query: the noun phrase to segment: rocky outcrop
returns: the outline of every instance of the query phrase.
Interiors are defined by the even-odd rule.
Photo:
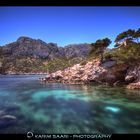
[[[140,89],[140,64],[138,64],[138,65],[129,69],[126,75],[125,79],[128,84],[127,87],[129,89]]]
[[[94,60],[89,62],[88,62],[84,65],[77,64],[71,67],[66,68],[64,71],[60,71],[60,70],[54,73],[52,73],[43,78],[42,81],[49,82],[57,82],[71,84],[80,84],[93,83],[93,82],[102,84],[106,84],[115,86],[124,84],[129,89],[140,89],[140,64],[139,64],[136,66],[130,66],[123,64],[116,64],[116,62],[112,60],[105,62],[104,62],[101,64],[99,60]]]
[[[128,85],[127,84],[127,89],[140,89],[140,80],[139,82],[131,83]]]
[[[54,73],[49,74],[48,76],[42,79],[42,81],[49,82],[58,82],[72,84],[79,84],[92,83],[94,82],[99,83],[112,85],[115,84],[126,81],[125,80],[125,76],[124,73],[126,73],[127,66],[123,65],[122,66],[118,66],[115,61],[108,61],[101,64],[99,60],[97,59],[87,63],[84,65],[77,64],[72,67],[67,68],[63,71],[58,71]]]

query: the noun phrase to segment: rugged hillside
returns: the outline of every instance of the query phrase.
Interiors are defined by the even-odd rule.
[[[90,45],[85,43],[86,44],[75,44],[69,45],[64,47],[64,53],[67,58],[79,57],[83,58],[87,57],[87,56],[91,50],[91,46]]]
[[[49,71],[52,72],[60,69],[60,65],[62,65],[61,69],[63,69],[74,64],[78,63],[86,57],[90,51],[91,48],[89,44],[83,44],[69,45],[65,47],[58,47],[56,43],[47,43],[39,39],[34,39],[27,37],[20,37],[14,42],[0,47],[0,64],[1,62],[0,69],[0,73],[37,73]]]
[[[126,73],[127,67],[128,69],[127,65],[117,65],[116,61],[112,60],[101,63],[99,59],[93,59],[93,60],[86,63],[85,65],[77,64],[71,67],[66,68],[65,70],[61,71],[60,70],[54,73],[52,73],[46,77],[46,82],[59,82],[73,84],[78,84],[95,83],[93,82],[99,83],[112,85],[117,83],[124,82],[125,78],[124,73]]]
[[[52,43],[48,43],[48,44],[39,39],[37,40],[27,37],[22,37],[18,38],[16,42],[11,43],[2,47],[3,54],[5,55],[12,56],[31,56],[35,58],[45,58],[52,59],[56,57],[56,56],[60,56],[59,50],[57,46],[57,44]]]
[[[130,67],[130,65],[126,64],[117,64],[117,61],[113,60],[108,60],[101,63],[99,59],[94,59],[94,60],[87,62],[85,65],[77,64],[71,67],[69,67],[62,71],[60,70],[56,72],[50,74],[43,78],[42,77],[42,81],[48,82],[50,83],[54,82],[71,84],[84,84],[95,83],[107,85],[116,86],[123,85],[127,85],[126,87],[129,89],[140,89],[140,64],[139,62],[136,66]]]
[[[82,61],[82,62],[71,67],[65,68],[67,69],[57,71],[48,75],[42,79],[43,81],[48,82],[57,82],[71,84],[79,84],[96,83],[114,86],[120,85],[120,86],[124,85],[129,89],[140,89],[140,43],[135,41],[136,40],[126,42],[126,40],[125,40],[116,48],[115,48],[108,50],[107,51],[106,46],[108,39],[101,39],[103,40],[98,40],[94,43],[93,43],[91,52],[89,53],[89,57],[88,57]],[[126,39],[128,39],[127,36]]]
[[[75,57],[86,57],[90,50],[90,45],[86,44],[77,44],[69,45],[65,47],[58,47],[56,43],[46,43],[43,41],[39,39],[34,39],[27,37],[19,37],[16,42],[11,43],[1,47],[2,51],[4,55],[22,56],[32,56],[36,58],[41,58],[54,59],[58,57],[68,57],[66,58]]]

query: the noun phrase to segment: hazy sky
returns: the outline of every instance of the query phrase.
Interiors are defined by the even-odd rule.
[[[69,44],[84,43],[89,43],[94,42],[98,39],[109,37],[113,42],[117,34],[130,28],[135,29],[140,28],[140,7],[82,7],[45,7],[0,7],[0,46],[17,40],[18,37],[22,36],[26,36],[37,39],[41,39],[46,42],[52,42],[56,43],[60,46],[64,46]]]

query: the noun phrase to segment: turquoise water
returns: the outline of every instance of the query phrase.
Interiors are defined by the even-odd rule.
[[[18,75],[20,76],[0,76],[0,133],[26,133],[30,131],[37,133],[70,133],[68,134],[77,133],[85,133],[89,134],[94,133],[140,133],[140,91],[130,91],[123,88],[112,88],[99,86],[87,85],[78,85],[50,84],[45,84],[38,81],[39,76]]]

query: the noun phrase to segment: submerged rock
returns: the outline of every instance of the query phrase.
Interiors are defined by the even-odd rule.
[[[0,117],[0,119],[9,120],[16,120],[17,118],[15,116],[11,115],[4,115]]]

